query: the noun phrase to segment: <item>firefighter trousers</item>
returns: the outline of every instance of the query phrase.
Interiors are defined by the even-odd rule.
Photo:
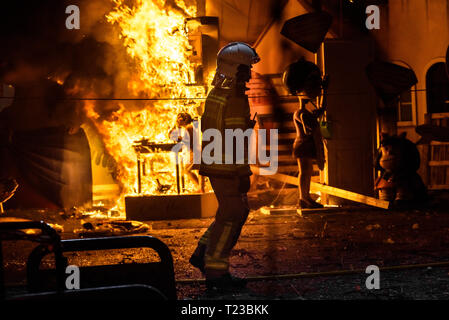
[[[210,181],[218,202],[218,208],[215,219],[200,239],[198,245],[196,252],[205,250],[205,255],[204,259],[205,263],[206,276],[217,277],[228,272],[230,252],[235,245],[240,235],[243,226],[249,214],[249,209],[247,195],[250,185],[250,179],[248,175],[243,177],[234,177],[228,178],[210,177]]]

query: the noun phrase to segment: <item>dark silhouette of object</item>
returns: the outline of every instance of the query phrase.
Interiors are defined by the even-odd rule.
[[[148,248],[154,250],[157,254],[160,261],[152,261],[140,263],[121,263],[105,265],[91,266],[80,266],[80,286],[85,289],[90,288],[101,288],[112,286],[137,285],[142,285],[151,286],[158,289],[167,299],[176,300],[176,287],[174,275],[173,259],[169,249],[162,241],[154,237],[148,236],[118,236],[114,237],[92,238],[62,240],[60,243],[61,253],[70,252],[83,252],[101,250],[109,250],[131,248]],[[42,260],[50,253],[46,246],[40,245],[33,250],[28,258],[27,269],[27,274],[29,291],[34,292],[50,291],[54,290],[55,286],[64,286],[65,281],[61,283],[56,282],[54,269],[41,269]]]
[[[391,106],[398,100],[401,93],[409,89],[418,82],[415,74],[412,70],[392,63],[379,61],[376,61],[369,64],[366,68],[366,73],[370,82],[373,86],[377,94],[382,100],[386,106]]]
[[[332,23],[332,16],[324,11],[318,11],[320,12],[309,13],[298,16],[288,20],[285,22],[281,32],[285,37],[306,49],[314,53],[317,52],[327,33]]]
[[[0,177],[14,177],[20,186],[14,197],[6,204],[8,208],[48,208],[53,209],[90,206],[92,199],[92,179],[90,155],[90,149],[86,135],[80,127],[83,118],[79,115],[80,106],[78,102],[65,100],[67,96],[62,86],[51,80],[43,79],[34,81],[13,83],[15,90],[14,102],[0,113]]]
[[[428,144],[432,141],[447,142],[449,142],[449,127],[445,127],[429,124],[425,124],[418,126],[414,129],[420,136],[421,134],[421,139],[416,143],[417,145],[422,144]]]
[[[18,187],[19,186],[16,180],[12,178],[9,178],[5,179],[0,179],[0,203],[3,203],[10,199],[14,194]]]
[[[391,136],[384,133],[382,136],[381,146],[379,149],[375,162],[375,166],[381,173],[375,184],[375,188],[379,193],[379,198],[391,202],[393,208],[403,209],[412,208],[425,204],[427,197],[427,190],[421,178],[417,172],[420,166],[420,154],[415,144],[406,138],[406,134],[396,135]]]
[[[441,62],[437,62],[431,66],[428,70],[426,74],[426,86],[427,108],[427,113],[444,113],[449,112],[449,77],[446,71],[445,63]]]
[[[15,218],[0,218],[0,241],[31,241],[40,243],[30,254],[27,261],[27,285],[28,293],[19,295],[15,294],[6,294],[2,251],[0,245],[0,300],[87,300],[91,299],[96,300],[154,300],[163,301],[168,299],[176,300],[176,289],[172,256],[167,246],[157,238],[146,236],[117,237],[82,239],[61,240],[59,235],[54,229],[44,222],[33,221]],[[69,261],[62,253],[67,252],[97,250],[106,250],[124,248],[140,248],[142,247],[153,249],[158,255],[161,261],[138,264],[137,263],[79,267],[82,275],[80,279],[82,289],[76,290],[66,290],[66,276],[65,271]],[[44,269],[40,268],[43,258],[50,254],[54,256],[55,265],[53,269]],[[24,231],[28,229],[40,229],[40,233],[30,234]]]
[[[296,131],[296,136],[293,147],[293,156],[297,159],[299,172],[298,178],[299,194],[299,206],[302,208],[320,208],[324,206],[314,201],[310,196],[310,184],[313,171],[313,161],[316,161],[320,170],[324,170],[324,149],[318,118],[324,114],[327,102],[326,95],[329,82],[328,75],[322,79],[320,69],[314,64],[303,59],[300,60],[288,66],[283,76],[283,82],[292,95],[304,94],[305,96],[298,96],[299,100],[299,109],[294,113],[293,118]],[[321,97],[321,105],[318,109],[313,102],[317,97]],[[307,107],[308,103],[316,107],[312,112]]]
[[[165,185],[160,183],[159,179],[156,179],[157,184],[158,186],[157,191],[162,194],[162,193],[166,193],[171,187],[171,185]]]

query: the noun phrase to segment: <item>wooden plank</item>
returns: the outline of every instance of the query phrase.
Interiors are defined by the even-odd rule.
[[[333,213],[348,212],[355,211],[359,212],[364,211],[369,211],[374,209],[368,207],[364,208],[353,206],[343,206],[345,207],[339,206],[330,206],[328,207],[313,209],[299,209],[298,208],[297,213],[301,215],[306,214],[312,214]]]
[[[296,161],[296,157],[295,159],[292,155],[288,154],[289,155],[278,155],[278,161],[281,162],[291,162],[295,163]]]
[[[448,190],[449,188],[449,184],[445,184],[447,185],[429,185],[428,188],[430,190]]]
[[[449,118],[449,113],[432,113],[431,115],[431,119],[440,119]]]
[[[296,165],[289,165],[291,166],[285,165],[287,166],[280,166],[278,169],[279,172],[297,172],[298,170],[298,166]]]
[[[292,148],[291,144],[282,144],[277,146],[278,151],[291,151],[292,149]],[[261,147],[262,151],[270,151],[271,147],[270,145],[265,145],[267,146]]]
[[[448,146],[449,144],[449,142],[442,142],[436,141],[432,141],[431,140],[430,145],[435,146],[441,146],[443,145]]]
[[[279,139],[295,139],[296,137],[296,133],[294,132],[292,133],[279,133]]]
[[[433,160],[428,162],[429,166],[449,166],[449,160]]]
[[[273,207],[264,206],[266,207],[262,207],[260,210],[261,213],[267,215],[279,215],[286,214],[284,215],[296,214],[298,213],[298,209],[295,207]]]
[[[327,194],[336,196],[342,198],[361,203],[385,209],[388,209],[390,204],[389,202],[364,195],[349,191],[329,186],[313,182],[311,182],[311,189],[314,190],[323,192]]]
[[[325,207],[321,208],[316,208],[312,209],[308,208],[299,208],[297,209],[297,213],[301,215],[306,214],[313,214],[330,213],[339,212],[344,210],[346,210],[341,208],[343,207]]]
[[[346,207],[344,208],[340,206],[332,206],[312,209],[308,208],[299,208],[295,206],[283,207],[270,207],[266,206],[259,209],[261,213],[267,215],[282,215],[301,214],[299,215],[308,214],[313,214],[332,213],[345,211],[349,211],[360,210],[360,208],[354,208]]]
[[[334,187],[329,186],[314,182],[311,182],[311,190],[324,192],[324,193],[353,201],[385,209],[389,209],[389,202],[364,195]],[[297,177],[288,176],[288,175],[277,173],[276,174],[267,176],[267,177],[285,182],[291,184],[298,186],[298,181]]]

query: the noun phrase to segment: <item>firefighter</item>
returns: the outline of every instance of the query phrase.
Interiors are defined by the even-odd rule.
[[[231,276],[229,272],[229,256],[238,239],[249,212],[247,193],[250,187],[250,179],[251,171],[247,159],[247,144],[244,151],[245,156],[244,163],[240,164],[234,159],[233,164],[217,163],[206,164],[202,156],[200,167],[200,174],[209,177],[210,182],[218,201],[218,209],[214,221],[201,238],[195,251],[190,259],[190,263],[201,270],[205,275],[207,288],[214,290],[225,290],[238,287],[243,287],[247,284],[245,280]],[[223,142],[225,141],[225,129],[240,129],[244,131],[254,127],[255,121],[251,120],[248,99],[246,93],[246,82],[250,81],[252,65],[261,60],[252,47],[242,42],[233,42],[222,48],[218,53],[216,74],[212,82],[213,88],[206,99],[204,112],[201,121],[201,130],[216,129],[221,133]],[[236,146],[233,141],[232,150],[242,146]],[[223,146],[223,160],[226,152],[225,146]],[[203,151],[207,144],[203,142]]]
[[[318,119],[324,114],[326,106],[326,93],[329,81],[327,74],[322,80],[320,69],[314,64],[303,59],[301,59],[289,65],[283,75],[283,82],[292,95],[299,95],[299,108],[293,113],[293,119],[296,131],[296,137],[293,146],[293,156],[297,159],[299,172],[298,178],[299,192],[299,206],[302,208],[323,208],[321,204],[314,201],[310,196],[310,184],[313,171],[313,161],[316,161],[320,170],[324,169],[324,149]],[[322,97],[320,107],[316,107],[314,101],[318,97]]]

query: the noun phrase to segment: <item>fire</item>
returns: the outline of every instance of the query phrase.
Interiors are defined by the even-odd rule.
[[[133,146],[136,141],[143,139],[154,142],[169,142],[169,131],[173,126],[178,112],[185,111],[195,117],[206,93],[203,85],[194,85],[194,72],[195,64],[188,60],[192,49],[189,44],[185,22],[186,17],[195,16],[196,6],[186,4],[184,0],[167,1],[163,0],[136,0],[133,6],[129,6],[129,1],[115,0],[113,9],[106,17],[108,22],[119,28],[121,40],[126,49],[133,72],[133,78],[128,81],[128,89],[131,97],[148,98],[149,100],[138,101],[141,105],[138,110],[128,107],[126,101],[119,101],[118,108],[111,117],[104,119],[97,113],[93,102],[86,102],[85,107],[87,115],[94,123],[101,135],[108,151],[117,162],[118,180],[121,190],[120,207],[123,207],[124,195],[137,193],[137,156]],[[173,152],[148,155],[145,159],[141,159],[145,165],[148,173],[142,179],[142,193],[153,194],[158,192],[157,178],[161,184],[172,185],[176,183],[174,157]],[[176,193],[176,186],[172,186],[166,193]],[[186,179],[187,189],[193,189]]]

